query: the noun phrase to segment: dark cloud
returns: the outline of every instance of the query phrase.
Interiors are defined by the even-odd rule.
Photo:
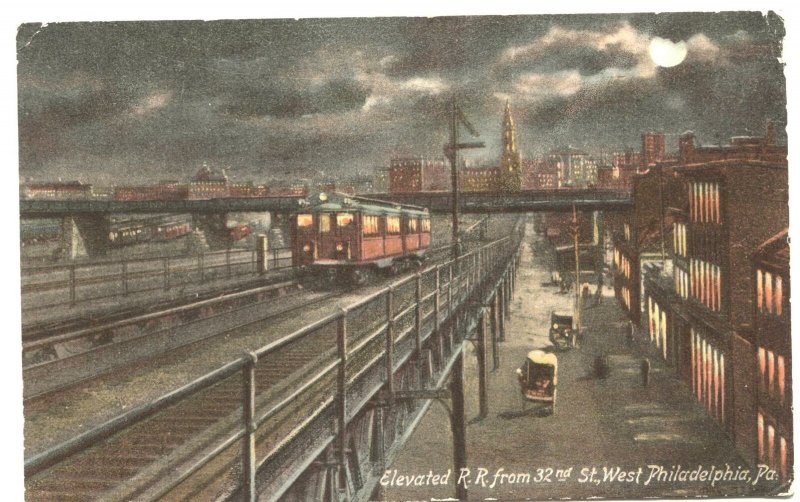
[[[19,102],[20,166],[21,174],[115,182],[187,177],[203,162],[226,167],[240,178],[273,179],[366,171],[386,164],[393,152],[438,156],[447,137],[447,110],[450,97],[455,94],[488,147],[475,155],[490,159],[498,153],[501,114],[505,98],[510,100],[519,124],[520,147],[528,158],[563,144],[599,148],[637,147],[641,131],[649,128],[674,134],[690,127],[707,139],[760,131],[766,119],[775,119],[780,133],[785,123],[786,86],[779,57],[784,27],[778,16],[756,13],[678,14],[342,19],[96,23],[62,23],[20,26],[17,37]],[[688,60],[673,68],[652,68],[646,45],[652,36],[688,41]]]

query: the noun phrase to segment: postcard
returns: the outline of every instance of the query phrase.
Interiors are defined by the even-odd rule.
[[[773,11],[702,12],[110,21],[26,22],[17,29],[21,379],[23,383],[25,500],[394,501],[777,497],[791,494],[794,475],[787,98],[784,64],[784,19]]]

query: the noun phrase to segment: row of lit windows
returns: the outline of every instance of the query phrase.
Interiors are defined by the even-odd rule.
[[[764,392],[772,398],[778,400],[782,405],[787,401],[785,380],[786,376],[785,358],[781,355],[776,355],[773,351],[765,349],[764,347],[759,347],[758,352],[759,376],[759,389]]]
[[[702,303],[711,310],[717,311],[721,311],[721,271],[719,266],[700,260],[692,259],[690,263],[691,285],[692,296]]]
[[[757,307],[759,312],[781,316],[783,313],[783,305],[784,297],[783,293],[782,276],[758,269],[756,272],[757,302]]]
[[[709,342],[692,328],[691,330],[692,386],[693,392],[698,400],[705,406],[711,416],[721,423],[725,423],[726,419],[725,408],[725,358],[723,352]]]
[[[674,271],[675,289],[676,293],[684,299],[688,299],[689,295],[689,275],[686,271],[681,268],[676,266],[674,267]]]
[[[666,313],[652,298],[648,298],[648,324],[649,334],[651,342],[655,343],[657,347],[661,349],[663,357],[667,358],[668,341],[667,332],[667,318]]]
[[[625,256],[620,253],[616,248],[614,252],[615,256],[615,263],[617,270],[623,274],[626,279],[631,280],[631,263],[629,259]]]
[[[319,216],[319,229],[320,233],[327,233],[331,231],[333,220],[338,228],[348,227],[354,223],[354,213],[336,213],[334,221],[333,214],[321,213]],[[363,225],[362,229],[363,235],[367,236],[372,235],[378,235],[380,232],[379,222],[381,216],[371,215],[363,215],[362,221]],[[400,216],[386,216],[386,226],[388,234],[400,234]],[[314,219],[313,214],[297,214],[297,226],[301,228],[304,227],[309,227],[313,225]],[[420,225],[415,217],[407,220],[407,230],[412,233],[416,233]],[[425,218],[421,220],[422,232],[430,232],[430,218]]]
[[[689,205],[690,217],[693,222],[706,222],[721,223],[719,183],[715,182],[694,182],[690,184],[689,197]]]
[[[758,451],[758,457],[759,461],[765,463],[773,469],[777,470],[783,482],[788,479],[788,443],[786,439],[782,434],[776,433],[776,428],[777,424],[774,419],[767,414],[762,410],[759,410],[757,417]]]
[[[673,237],[674,251],[676,255],[687,256],[687,228],[685,224],[679,223],[673,223]]]
[[[620,291],[621,298],[623,303],[628,310],[632,309],[631,308],[631,297],[630,290],[626,287],[623,286]]]

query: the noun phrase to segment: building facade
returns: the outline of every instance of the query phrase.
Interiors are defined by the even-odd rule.
[[[389,175],[389,193],[395,193],[448,190],[450,186],[449,171],[444,160],[440,159],[427,159],[423,157],[397,157],[390,160]]]

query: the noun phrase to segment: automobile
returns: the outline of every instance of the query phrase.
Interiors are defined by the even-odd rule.
[[[523,402],[523,411],[529,402],[544,408],[551,416],[554,412],[557,392],[558,361],[556,355],[539,350],[533,350],[528,353],[522,366],[516,370],[520,386]]]
[[[552,344],[557,348],[561,350],[570,349],[577,346],[577,342],[576,331],[573,322],[573,316],[561,313],[553,312],[552,311],[550,321],[549,338]]]

